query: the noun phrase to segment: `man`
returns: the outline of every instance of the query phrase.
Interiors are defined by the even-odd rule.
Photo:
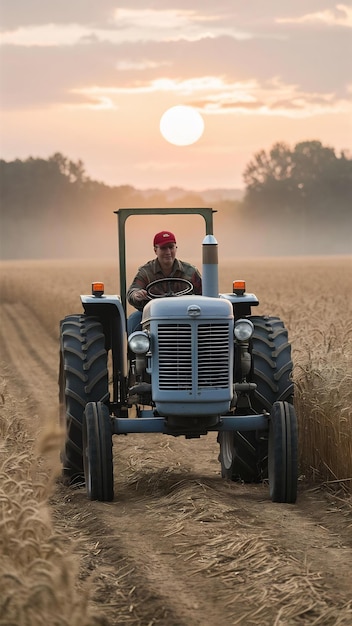
[[[131,314],[128,320],[127,328],[129,334],[139,329],[142,316],[142,311],[145,305],[149,300],[146,289],[148,284],[158,279],[177,278],[185,279],[191,282],[193,286],[193,292],[196,294],[202,294],[202,285],[201,276],[197,268],[187,262],[181,261],[176,258],[176,252],[177,248],[175,235],[169,231],[161,231],[155,235],[153,243],[156,258],[148,262],[139,268],[135,277],[127,292],[127,301],[138,310]]]

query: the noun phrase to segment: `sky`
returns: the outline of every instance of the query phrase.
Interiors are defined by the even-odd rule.
[[[257,150],[269,150],[275,142],[282,141],[293,147],[299,141],[319,140],[339,151],[352,148],[352,1],[314,0],[114,0],[3,0],[0,14],[1,42],[0,60],[1,158],[8,161],[33,157],[47,158],[58,151],[73,161],[82,160],[88,177],[112,185],[131,185],[139,189],[179,187],[192,190],[244,187],[243,171]],[[165,111],[177,105],[191,105],[202,115],[205,129],[199,140],[188,146],[171,145],[160,133],[160,120]]]

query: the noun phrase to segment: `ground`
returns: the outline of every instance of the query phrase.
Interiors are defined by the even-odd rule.
[[[99,610],[108,625],[125,624],[151,626],[293,625],[298,624],[343,625],[352,624],[351,578],[352,566],[352,522],[351,509],[341,496],[318,485],[307,485],[304,476],[300,478],[298,499],[295,505],[274,504],[269,500],[268,485],[246,485],[224,481],[221,477],[216,434],[211,434],[196,441],[157,435],[114,436],[115,499],[110,503],[88,502],[84,486],[69,489],[58,480],[50,501],[53,523],[66,537],[68,551],[74,551],[80,561],[80,585],[91,576],[91,601]],[[2,304],[1,348],[11,389],[29,420],[52,420],[57,410],[58,340],[45,332],[29,308],[22,303]]]

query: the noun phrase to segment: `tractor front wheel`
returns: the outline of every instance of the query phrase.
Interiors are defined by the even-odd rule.
[[[269,424],[268,459],[268,471],[270,496],[273,502],[290,503],[295,503],[297,496],[298,466],[298,433],[296,413],[292,404],[285,402],[275,402],[272,407],[270,415]]]
[[[111,420],[107,406],[100,402],[96,403],[92,402],[86,405],[83,420],[83,455],[84,471],[87,494],[90,500],[108,501],[112,501],[114,496],[113,467],[112,442],[112,431]]]

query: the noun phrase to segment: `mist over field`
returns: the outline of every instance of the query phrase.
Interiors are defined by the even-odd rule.
[[[336,154],[333,148],[323,146],[320,141],[306,141],[296,145],[293,150],[284,143],[276,143],[267,155],[263,150],[254,155],[243,174],[245,189],[206,189],[197,192],[180,188],[139,190],[129,185],[111,187],[87,177],[82,161],[73,162],[58,152],[47,160],[32,158],[10,162],[0,160],[1,190],[1,232],[0,237],[1,259],[83,258],[98,259],[115,257],[117,252],[117,219],[114,212],[121,208],[187,208],[211,207],[214,211],[214,234],[219,244],[219,256],[224,259],[238,257],[266,257],[308,255],[344,255],[352,253],[352,160],[347,153]],[[127,251],[129,258],[149,259],[154,256],[152,245],[154,233],[160,230],[170,230],[175,233],[178,244],[178,257],[201,258],[201,245],[205,232],[202,216],[160,216],[133,216],[126,221]]]
[[[77,219],[73,213],[60,219],[60,211],[36,218],[24,218],[13,221],[2,220],[0,237],[1,259],[85,258],[96,259],[116,257],[118,248],[117,218],[112,211],[106,211],[103,207],[87,219]],[[333,221],[328,223],[318,222],[312,227],[287,222],[283,225],[272,219],[248,219],[235,208],[223,209],[214,204],[214,233],[219,245],[219,258],[228,258],[248,256],[279,256],[347,254],[352,253],[351,230]],[[201,246],[205,233],[203,218],[199,216],[138,216],[129,218],[126,223],[126,243],[128,256],[145,259],[154,257],[152,243],[155,232],[166,229],[174,232],[177,239],[179,257],[201,258]]]

